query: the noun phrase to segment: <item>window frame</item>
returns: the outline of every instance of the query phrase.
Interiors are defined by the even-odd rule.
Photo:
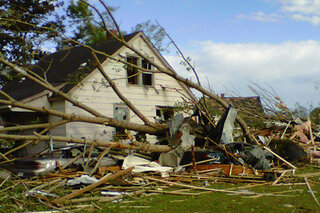
[[[122,103],[113,103],[113,116],[115,119],[129,122],[130,120],[130,109],[126,104]],[[115,138],[122,140],[124,139],[128,139],[128,135],[126,134],[126,130],[123,128],[119,127],[115,127],[115,131],[114,134]],[[120,107],[120,111],[121,110],[125,111],[125,118],[123,119],[118,119],[116,114]]]
[[[137,60],[137,64],[136,65],[141,68],[148,69],[150,69],[150,72],[142,71],[137,68],[133,68],[137,70],[137,76],[135,76],[136,80],[136,83],[130,83],[129,73],[128,70],[130,66],[131,65],[127,65],[126,72],[127,81],[127,85],[133,86],[133,85],[145,87],[154,87],[155,84],[154,79],[154,73],[151,71],[154,69],[152,65],[145,60],[145,59],[137,57],[136,55],[132,55],[128,54],[126,57],[126,61],[130,63],[128,59],[135,59]],[[146,80],[145,81],[144,76],[150,76],[148,80]],[[151,61],[155,60],[154,59],[152,56],[148,59]],[[147,66],[145,67],[144,63],[147,63]]]
[[[138,68],[134,67],[131,66],[127,64],[126,70],[127,80],[127,84],[130,85],[139,85],[139,74],[140,76]],[[138,66],[139,58],[134,56],[127,56],[126,58],[126,62],[134,64]],[[131,83],[131,79],[133,79],[134,83]],[[132,76],[131,73],[129,76],[129,72],[132,72]],[[134,59],[135,61],[135,63],[131,63],[133,62]],[[131,60],[133,61],[130,61]],[[130,70],[131,69],[133,70]],[[134,75],[136,76],[133,76]]]

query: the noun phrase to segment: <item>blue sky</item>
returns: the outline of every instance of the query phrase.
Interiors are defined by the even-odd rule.
[[[206,86],[208,81],[211,88],[217,93],[225,93],[229,95],[237,94],[243,96],[254,95],[248,87],[251,80],[265,87],[271,86],[282,99],[291,107],[297,102],[301,104],[317,106],[320,102],[320,90],[315,88],[320,80],[320,0],[174,0],[112,0],[105,2],[109,5],[120,7],[114,14],[122,29],[128,31],[138,23],[151,19],[159,22],[176,42],[186,55],[191,57],[201,78]],[[193,78],[179,64],[180,59],[175,54],[164,54],[167,59],[176,70],[187,77]]]
[[[107,2],[111,5],[120,7],[115,15],[122,28],[129,29],[137,23],[150,19],[159,21],[167,31],[175,37],[181,44],[186,45],[189,40],[213,40],[217,42],[280,42],[290,40],[313,39],[317,39],[320,32],[319,27],[309,22],[298,21],[289,17],[295,13],[284,11],[284,4],[280,4],[287,1],[273,0],[190,0],[177,0],[173,1],[163,0],[113,0]],[[259,12],[264,14],[257,15]]]

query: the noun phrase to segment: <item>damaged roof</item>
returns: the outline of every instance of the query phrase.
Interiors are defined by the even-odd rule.
[[[236,109],[238,110],[242,109],[243,110],[247,110],[254,111],[258,113],[264,113],[264,112],[260,97],[259,96],[245,97],[227,97],[221,96],[221,99],[225,101],[228,104],[233,104]],[[206,100],[212,107],[216,108],[217,111],[223,112],[224,110],[224,108],[214,100],[212,99],[207,98]]]
[[[67,92],[73,88],[79,80],[93,71],[96,67],[94,64],[89,62],[92,61],[92,56],[89,49],[81,46],[76,46],[47,55],[40,59],[39,63],[32,65],[29,69],[44,78],[54,86],[56,86],[67,83],[63,88],[63,92]],[[23,80],[17,79],[9,82],[1,89],[16,100],[19,101],[42,92],[47,89],[28,79]],[[112,38],[92,46],[95,50],[102,51],[110,55],[112,55],[122,47],[123,45],[113,38]],[[124,35],[124,39],[128,42],[140,32]],[[105,61],[106,57],[98,54],[97,56],[101,62]]]
[[[224,97],[222,94],[221,99],[224,101],[228,104],[232,104],[235,108],[237,111],[245,121],[247,123],[252,126],[261,125],[263,125],[263,121],[264,111],[263,106],[261,102],[261,100],[259,96],[246,97]],[[222,114],[225,110],[223,107],[214,100],[209,98],[205,98],[209,108],[209,111],[211,111],[213,115],[222,115]]]

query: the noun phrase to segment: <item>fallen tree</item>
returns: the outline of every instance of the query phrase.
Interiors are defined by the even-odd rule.
[[[126,143],[116,142],[110,142],[101,140],[85,139],[74,138],[58,136],[41,135],[37,134],[33,135],[18,135],[0,134],[0,139],[17,140],[35,140],[48,141],[52,140],[58,142],[64,142],[82,144],[93,145],[99,147],[106,147],[122,149],[137,150],[155,152],[167,152],[172,150],[172,147],[165,145],[155,145],[147,143],[142,143],[135,141],[136,142],[130,144]]]
[[[12,134],[1,134],[0,138],[5,139],[17,140],[33,141],[54,139],[58,141],[82,143],[82,139],[42,135],[47,133],[51,129],[63,124],[73,122],[80,122],[96,124],[136,131],[153,135],[163,135],[168,129],[167,125],[161,125],[151,121],[147,118],[131,103],[129,99],[122,94],[113,80],[108,75],[98,58],[99,55],[127,66],[135,67],[140,72],[147,71],[142,68],[125,60],[120,60],[111,56],[105,52],[99,51],[87,45],[66,37],[60,34],[53,29],[48,27],[42,27],[42,30],[46,30],[51,31],[62,38],[88,49],[91,53],[96,67],[119,98],[136,115],[137,115],[144,124],[133,123],[126,121],[118,120],[114,118],[106,116],[95,109],[85,104],[78,101],[50,83],[45,79],[26,67],[22,67],[7,61],[1,52],[0,55],[0,62],[12,71],[32,81],[36,84],[40,85],[52,93],[57,97],[61,98],[69,102],[73,105],[91,114],[93,116],[87,116],[62,112],[44,107],[36,107],[17,101],[4,91],[0,91],[0,95],[4,98],[0,102],[3,105],[25,109],[35,112],[53,115],[61,118],[61,124],[53,125],[49,123],[41,126],[47,130],[39,132],[34,135],[24,136]],[[87,4],[95,10],[101,19],[105,29],[106,33],[111,35],[121,44],[152,65],[156,69],[150,72],[165,74],[176,80],[187,89],[192,88],[197,90],[202,93],[204,97],[208,97],[215,100],[227,110],[228,104],[223,101],[220,97],[201,86],[200,81],[197,76],[198,82],[197,84],[179,75],[169,67],[163,67],[151,60],[144,53],[130,45],[124,38],[118,25],[106,4],[100,0],[99,1],[108,13],[117,29],[117,33],[108,29],[100,12],[93,6],[85,1],[81,1]],[[140,146],[122,145],[118,143],[102,141],[96,143],[96,139],[91,142],[97,145],[108,146],[127,149],[137,149],[162,152],[166,151],[170,151],[170,147],[153,147],[149,145]],[[248,127],[244,121],[238,115],[237,121],[242,129],[244,135],[250,142],[254,141],[251,137]],[[196,104],[200,112],[206,115],[212,125],[215,125],[204,104]],[[32,23],[27,23],[20,20],[10,20],[13,22],[18,22],[33,27]],[[190,91],[190,99],[195,103],[199,102],[197,99]],[[33,128],[38,126],[21,127],[17,126],[16,129],[24,129]],[[187,61],[180,50],[178,49],[184,61]],[[188,64],[196,74],[195,70],[189,62]],[[167,35],[174,44],[172,39]],[[11,129],[7,128],[8,132]]]

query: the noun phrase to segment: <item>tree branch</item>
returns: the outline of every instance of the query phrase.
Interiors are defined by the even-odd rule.
[[[92,54],[98,69],[105,79],[106,79],[113,90],[120,99],[134,112],[146,125],[154,127],[159,127],[158,125],[154,124],[153,124],[137,109],[119,90],[116,85],[108,75],[105,71],[97,57],[95,53],[93,51]]]
[[[172,150],[173,149],[169,146],[165,145],[154,145],[143,143],[137,142],[137,140],[134,144],[134,145],[118,142],[110,142],[102,140],[93,140],[89,139],[84,142],[84,140],[82,139],[66,137],[59,136],[37,135],[14,135],[0,134],[0,139],[19,140],[41,140],[46,141],[53,140],[57,142],[66,142],[84,144],[90,145],[94,143],[95,146],[108,147],[122,149],[138,150],[156,152],[167,152]]]
[[[42,77],[38,76],[40,77],[37,78],[29,74],[28,75],[28,70],[22,68],[4,59],[3,55],[0,52],[0,61],[10,67],[16,72],[21,74],[29,79],[42,86],[46,88],[52,92],[62,97],[74,105],[98,117],[104,117],[104,115],[102,114],[90,107],[75,100],[63,92],[59,90],[53,86],[48,82],[43,79],[41,80],[37,79]]]
[[[145,125],[138,124],[130,122],[117,120],[118,119],[103,117],[93,117],[70,114],[50,109],[44,108],[46,107],[41,108],[28,105],[22,103],[17,101],[3,100],[0,99],[0,104],[4,104],[10,106],[17,107],[30,110],[35,111],[40,113],[49,114],[60,117],[70,122],[84,122],[96,124],[100,124],[114,127],[118,127],[130,130],[138,131],[150,134],[158,135],[163,133],[165,130],[165,128],[158,128],[158,129]]]

